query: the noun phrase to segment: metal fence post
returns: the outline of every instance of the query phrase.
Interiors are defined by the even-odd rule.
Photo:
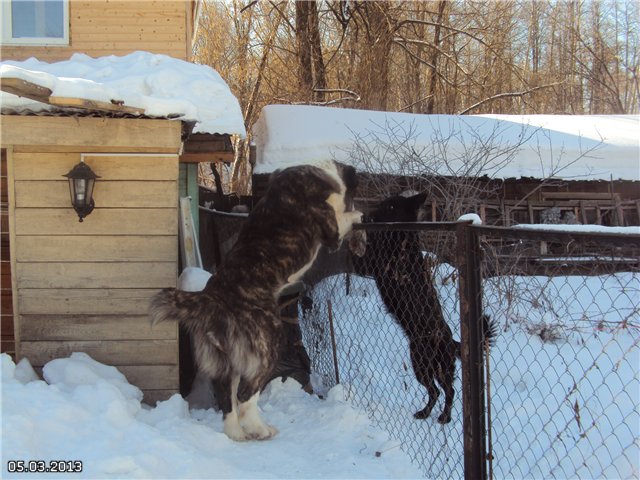
[[[459,277],[461,328],[461,352],[462,374],[464,469],[465,480],[486,480],[486,428],[484,395],[483,354],[480,327],[480,317],[482,312],[480,258],[480,250],[478,238],[469,222],[461,222],[456,227],[457,245],[457,258]]]

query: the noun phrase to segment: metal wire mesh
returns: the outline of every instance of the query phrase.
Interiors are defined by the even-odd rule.
[[[640,388],[638,377],[640,330],[640,243],[637,238],[624,243],[623,238],[566,233],[540,234],[531,239],[495,231],[493,235],[481,236],[485,257],[482,265],[485,309],[500,322],[500,338],[490,355],[491,453],[494,478],[633,478],[639,475],[640,418],[638,411]]]
[[[636,236],[627,246],[612,238],[566,233],[535,234],[533,240],[507,234],[514,228],[480,232],[483,257],[481,262],[483,311],[498,325],[497,337],[486,360],[487,456],[491,478],[637,478],[640,435],[638,364],[640,336],[640,242]],[[424,406],[427,393],[411,363],[411,335],[398,319],[408,311],[413,319],[429,313],[417,305],[433,305],[430,297],[435,290],[443,316],[455,339],[459,339],[458,271],[455,267],[455,233],[426,231],[407,236],[396,231],[367,232],[369,253],[373,254],[361,275],[340,275],[327,278],[308,293],[314,302],[301,311],[301,324],[313,371],[317,372],[316,391],[329,388],[339,380],[346,388],[350,401],[366,410],[373,422],[386,429],[397,442],[389,448],[403,448],[422,469],[426,478],[463,478],[464,462],[460,361],[455,361],[455,391],[451,423],[441,424],[436,421],[445,404],[442,393],[429,419],[417,420],[412,415]],[[427,276],[418,281],[420,288],[403,285],[399,311],[393,316],[378,276],[389,274],[399,282],[411,272],[401,264],[414,261]],[[420,258],[406,254],[406,242],[419,242]],[[383,248],[370,247],[378,241]]]
[[[427,396],[426,388],[417,380],[414,367],[420,369],[422,377],[438,377],[437,369],[444,367],[440,361],[452,352],[434,352],[435,347],[458,349],[457,344],[446,342],[450,335],[459,339],[459,316],[456,269],[441,259],[451,256],[451,246],[456,245],[453,232],[367,231],[367,250],[363,259],[355,262],[355,268],[360,274],[340,275],[327,278],[307,293],[313,300],[313,307],[302,312],[301,325],[306,346],[312,361],[312,370],[319,375],[315,388],[321,391],[331,387],[339,380],[345,387],[350,401],[367,411],[373,421],[388,431],[395,440],[388,448],[403,448],[429,478],[459,478],[463,477],[461,396],[459,362],[449,357],[454,390],[451,423],[440,424],[437,420],[445,407],[443,388],[439,385],[440,396],[428,419],[415,419],[414,414],[425,407]],[[429,328],[432,334],[424,335]]]
[[[480,239],[482,292],[468,292],[482,295],[482,309],[499,328],[494,343],[485,361],[488,472],[491,478],[637,478],[640,474],[640,379],[640,238],[636,235],[594,235],[565,232],[529,232],[519,229],[473,228]],[[459,270],[455,267],[458,241],[455,231],[434,230],[427,224],[415,224],[411,229],[396,227],[379,230],[367,224],[367,249],[364,257],[353,264],[357,273],[331,275],[308,290],[298,306],[304,345],[310,357],[315,393],[323,394],[338,382],[344,386],[350,402],[366,410],[373,422],[389,432],[391,439],[379,453],[401,447],[422,469],[426,478],[462,478],[464,474],[463,417],[460,362],[454,359],[454,393],[450,423],[437,422],[445,407],[443,387],[429,418],[416,420],[413,414],[424,408],[429,394],[417,377],[415,363],[434,363],[434,357],[448,355],[423,338],[410,342],[421,331],[433,337],[434,329],[424,325],[445,322],[454,340],[460,338]],[[215,218],[219,244],[230,244],[243,218]]]

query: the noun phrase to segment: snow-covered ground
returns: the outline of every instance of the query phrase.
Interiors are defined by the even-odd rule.
[[[640,364],[640,274],[619,273],[613,275],[586,277],[498,277],[484,282],[485,311],[499,322],[500,333],[490,355],[491,452],[494,478],[638,478],[640,471],[640,382],[638,368]],[[401,440],[401,445],[422,467],[427,478],[463,478],[461,374],[458,361],[453,421],[444,427],[435,421],[437,413],[427,420],[413,420],[412,413],[424,406],[426,391],[415,379],[410,365],[408,347],[401,330],[385,312],[373,280],[352,276],[348,296],[343,275],[326,279],[313,292],[314,312],[305,319],[306,341],[316,370],[322,372],[325,385],[332,386],[335,380],[328,326],[319,319],[327,316],[327,300],[331,303],[336,335],[339,375],[349,400],[367,411],[377,423]],[[436,275],[442,306],[458,339],[457,290],[450,265],[440,265]],[[442,395],[433,412],[439,412],[443,405]]]
[[[98,363],[83,353],[74,353],[68,358],[53,360],[44,366],[44,380],[38,379],[28,363],[23,361],[16,367],[8,355],[2,353],[2,478],[342,478],[419,478],[420,472],[386,432],[372,426],[366,415],[345,401],[343,388],[339,386],[332,389],[324,400],[306,393],[291,379],[284,383],[276,378],[261,396],[260,406],[267,421],[279,429],[280,433],[271,441],[235,443],[223,434],[221,414],[212,410],[189,410],[187,404],[178,394],[152,408],[141,403],[142,393],[137,387],[130,385],[116,368]],[[50,467],[50,461],[82,461],[82,473],[8,473],[8,467],[19,469],[20,465],[9,461],[24,461],[24,466],[35,460],[45,461],[42,467]],[[40,468],[40,463],[32,463],[31,467]],[[78,467],[64,463],[63,468]]]

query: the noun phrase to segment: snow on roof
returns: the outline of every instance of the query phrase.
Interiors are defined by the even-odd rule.
[[[640,115],[579,116],[559,115],[426,115],[307,106],[269,105],[264,108],[253,130],[257,153],[256,173],[265,173],[296,164],[313,164],[331,158],[363,169],[363,161],[375,173],[460,175],[464,173],[500,178],[523,177],[546,178],[551,176],[569,179],[615,179],[640,180]],[[395,153],[389,146],[408,139]],[[367,162],[367,156],[378,156],[377,161]],[[359,151],[353,149],[356,138],[361,147]],[[427,161],[414,162],[416,155]]]
[[[177,119],[197,122],[193,132],[246,135],[242,113],[238,101],[220,75],[211,67],[187,62],[164,55],[139,51],[123,56],[110,56],[92,58],[84,54],[74,54],[69,60],[53,63],[46,63],[33,58],[23,61],[0,61],[0,76],[13,77],[51,89],[53,97],[71,97],[104,102],[123,101],[125,106],[142,108],[147,116],[172,117],[178,114]],[[0,98],[1,109],[18,112],[52,110],[54,106],[2,92]]]

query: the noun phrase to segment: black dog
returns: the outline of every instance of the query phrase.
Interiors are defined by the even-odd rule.
[[[176,319],[189,330],[194,340],[195,356],[199,369],[212,379],[216,398],[224,416],[224,432],[233,440],[268,439],[275,435],[278,430],[262,421],[257,408],[259,393],[269,379],[277,365],[282,344],[283,327],[278,302],[279,295],[286,286],[297,281],[312,264],[321,246],[337,251],[343,238],[361,217],[361,212],[347,212],[346,203],[355,185],[355,169],[329,162],[322,168],[311,166],[291,167],[274,174],[265,195],[255,207],[242,227],[237,240],[214,275],[210,279],[202,292],[185,292],[174,289],[165,289],[153,297],[150,308],[151,323]]]
[[[357,274],[373,277],[388,311],[402,328],[408,338],[411,361],[416,378],[427,390],[429,398],[427,405],[414,414],[415,418],[423,419],[429,416],[439,396],[436,380],[445,393],[445,406],[437,421],[444,424],[451,421],[451,413],[454,396],[455,359],[460,357],[460,343],[453,339],[451,329],[446,323],[430,271],[429,260],[424,257],[420,243],[418,232],[393,230],[388,232],[376,231],[367,231],[366,249],[363,257],[352,256],[355,270]],[[426,198],[425,193],[409,197],[396,196],[383,200],[367,217],[367,222],[414,222],[418,220],[418,213]],[[495,329],[487,316],[482,316],[484,338],[489,340],[495,336]]]

